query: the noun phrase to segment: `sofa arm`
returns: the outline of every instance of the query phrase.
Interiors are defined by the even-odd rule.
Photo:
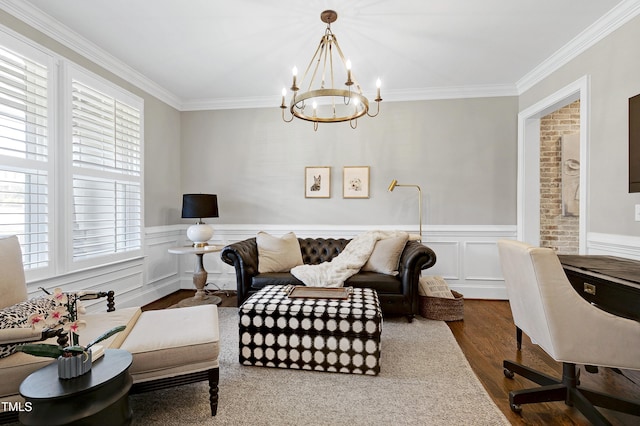
[[[256,237],[228,245],[223,248],[221,254],[221,259],[226,263],[234,267],[236,272],[237,288],[237,300],[238,306],[247,298],[251,285],[252,277],[258,274],[258,253]]]
[[[401,276],[408,271],[418,271],[430,268],[436,263],[436,255],[433,250],[419,242],[415,241],[408,241],[400,257],[399,266],[399,272]]]
[[[419,242],[415,241],[409,241],[405,247],[400,259],[399,268],[399,277],[402,283],[403,293],[411,302],[412,305],[411,310],[414,314],[418,313],[418,295],[419,281],[422,270],[432,267],[436,262],[436,255],[433,250]]]

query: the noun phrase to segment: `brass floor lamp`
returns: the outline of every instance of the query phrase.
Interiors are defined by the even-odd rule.
[[[415,187],[418,192],[419,215],[419,242],[422,242],[422,194],[420,186],[416,185],[408,184],[399,184],[396,179],[393,179],[388,187],[388,191],[391,192],[397,187]]]

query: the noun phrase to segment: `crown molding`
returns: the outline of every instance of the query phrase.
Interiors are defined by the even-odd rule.
[[[280,95],[269,96],[240,98],[197,99],[183,100],[132,68],[103,50],[79,34],[70,29],[29,3],[18,0],[0,0],[0,8],[34,28],[104,68],[180,111],[220,110],[233,109],[267,108],[279,106]],[[486,97],[517,96],[517,90],[515,85],[503,85],[467,86],[418,89],[409,89],[385,92],[385,101],[390,102]]]
[[[260,108],[279,107],[281,100],[281,95],[276,95],[272,96],[251,97],[239,98],[222,98],[200,99],[195,99],[187,100],[182,103],[181,111],[223,110],[228,109],[243,109]]]
[[[624,0],[619,4],[575,37],[568,43],[558,50],[552,55],[537,66],[516,82],[517,91],[519,95],[525,92],[576,57],[588,49],[637,16],[640,12],[640,0]]]
[[[430,100],[453,99],[469,98],[494,97],[517,96],[517,89],[515,85],[511,84],[502,84],[500,85],[492,85],[458,86],[395,90],[385,93],[384,100],[393,102],[400,101],[413,101]]]
[[[408,89],[384,92],[384,102],[416,101],[450,99],[515,96],[519,95],[514,84],[502,85],[466,86],[420,89]],[[181,111],[188,111],[261,108],[268,108],[279,107],[281,100],[280,95],[247,98],[205,99],[190,100],[183,102]]]
[[[280,99],[279,95],[257,97],[183,100],[174,94],[65,26],[29,3],[18,0],[0,0],[0,8],[39,31],[137,87],[180,111],[263,108],[279,106]],[[625,0],[618,5],[532,70],[514,84],[407,89],[386,92],[384,100],[388,102],[511,96],[518,96],[526,91],[593,45],[635,17],[640,13],[640,0]]]
[[[84,57],[136,86],[153,96],[173,107],[180,110],[182,102],[178,97],[142,74],[111,55],[79,34],[70,29],[29,3],[18,0],[0,0],[0,8],[40,32],[78,53]]]

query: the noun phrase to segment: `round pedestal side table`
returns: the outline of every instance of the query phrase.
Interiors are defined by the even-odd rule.
[[[220,246],[209,245],[201,247],[186,246],[180,247],[175,247],[168,249],[169,253],[182,255],[187,254],[194,254],[197,258],[196,266],[193,275],[193,283],[196,289],[195,295],[190,298],[184,299],[177,304],[178,307],[206,304],[213,304],[217,305],[221,303],[222,299],[214,295],[207,295],[204,290],[207,283],[208,274],[204,267],[203,260],[204,255],[208,253],[220,252],[223,248]]]
[[[30,410],[21,411],[19,417],[20,422],[25,425],[42,425],[49,426],[66,424],[87,425],[125,425],[131,423],[132,413],[129,403],[128,394],[132,384],[132,379],[128,370],[132,362],[132,355],[125,350],[107,349],[102,357],[93,363],[91,370],[86,374],[70,379],[59,379],[57,361],[30,374],[20,385],[20,392]]]

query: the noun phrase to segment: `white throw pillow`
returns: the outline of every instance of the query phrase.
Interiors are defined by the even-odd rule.
[[[391,237],[382,239],[376,242],[374,249],[367,262],[361,270],[397,276],[400,257],[409,238],[408,234],[404,233],[396,237]]]
[[[455,298],[448,286],[447,282],[440,276],[424,276],[419,279],[419,295],[422,296],[435,297],[453,299]]]
[[[297,238],[292,231],[282,236],[282,238],[275,237],[265,232],[259,231],[256,238],[258,253],[258,273],[279,272],[288,272],[294,267],[303,264],[300,246]]]

